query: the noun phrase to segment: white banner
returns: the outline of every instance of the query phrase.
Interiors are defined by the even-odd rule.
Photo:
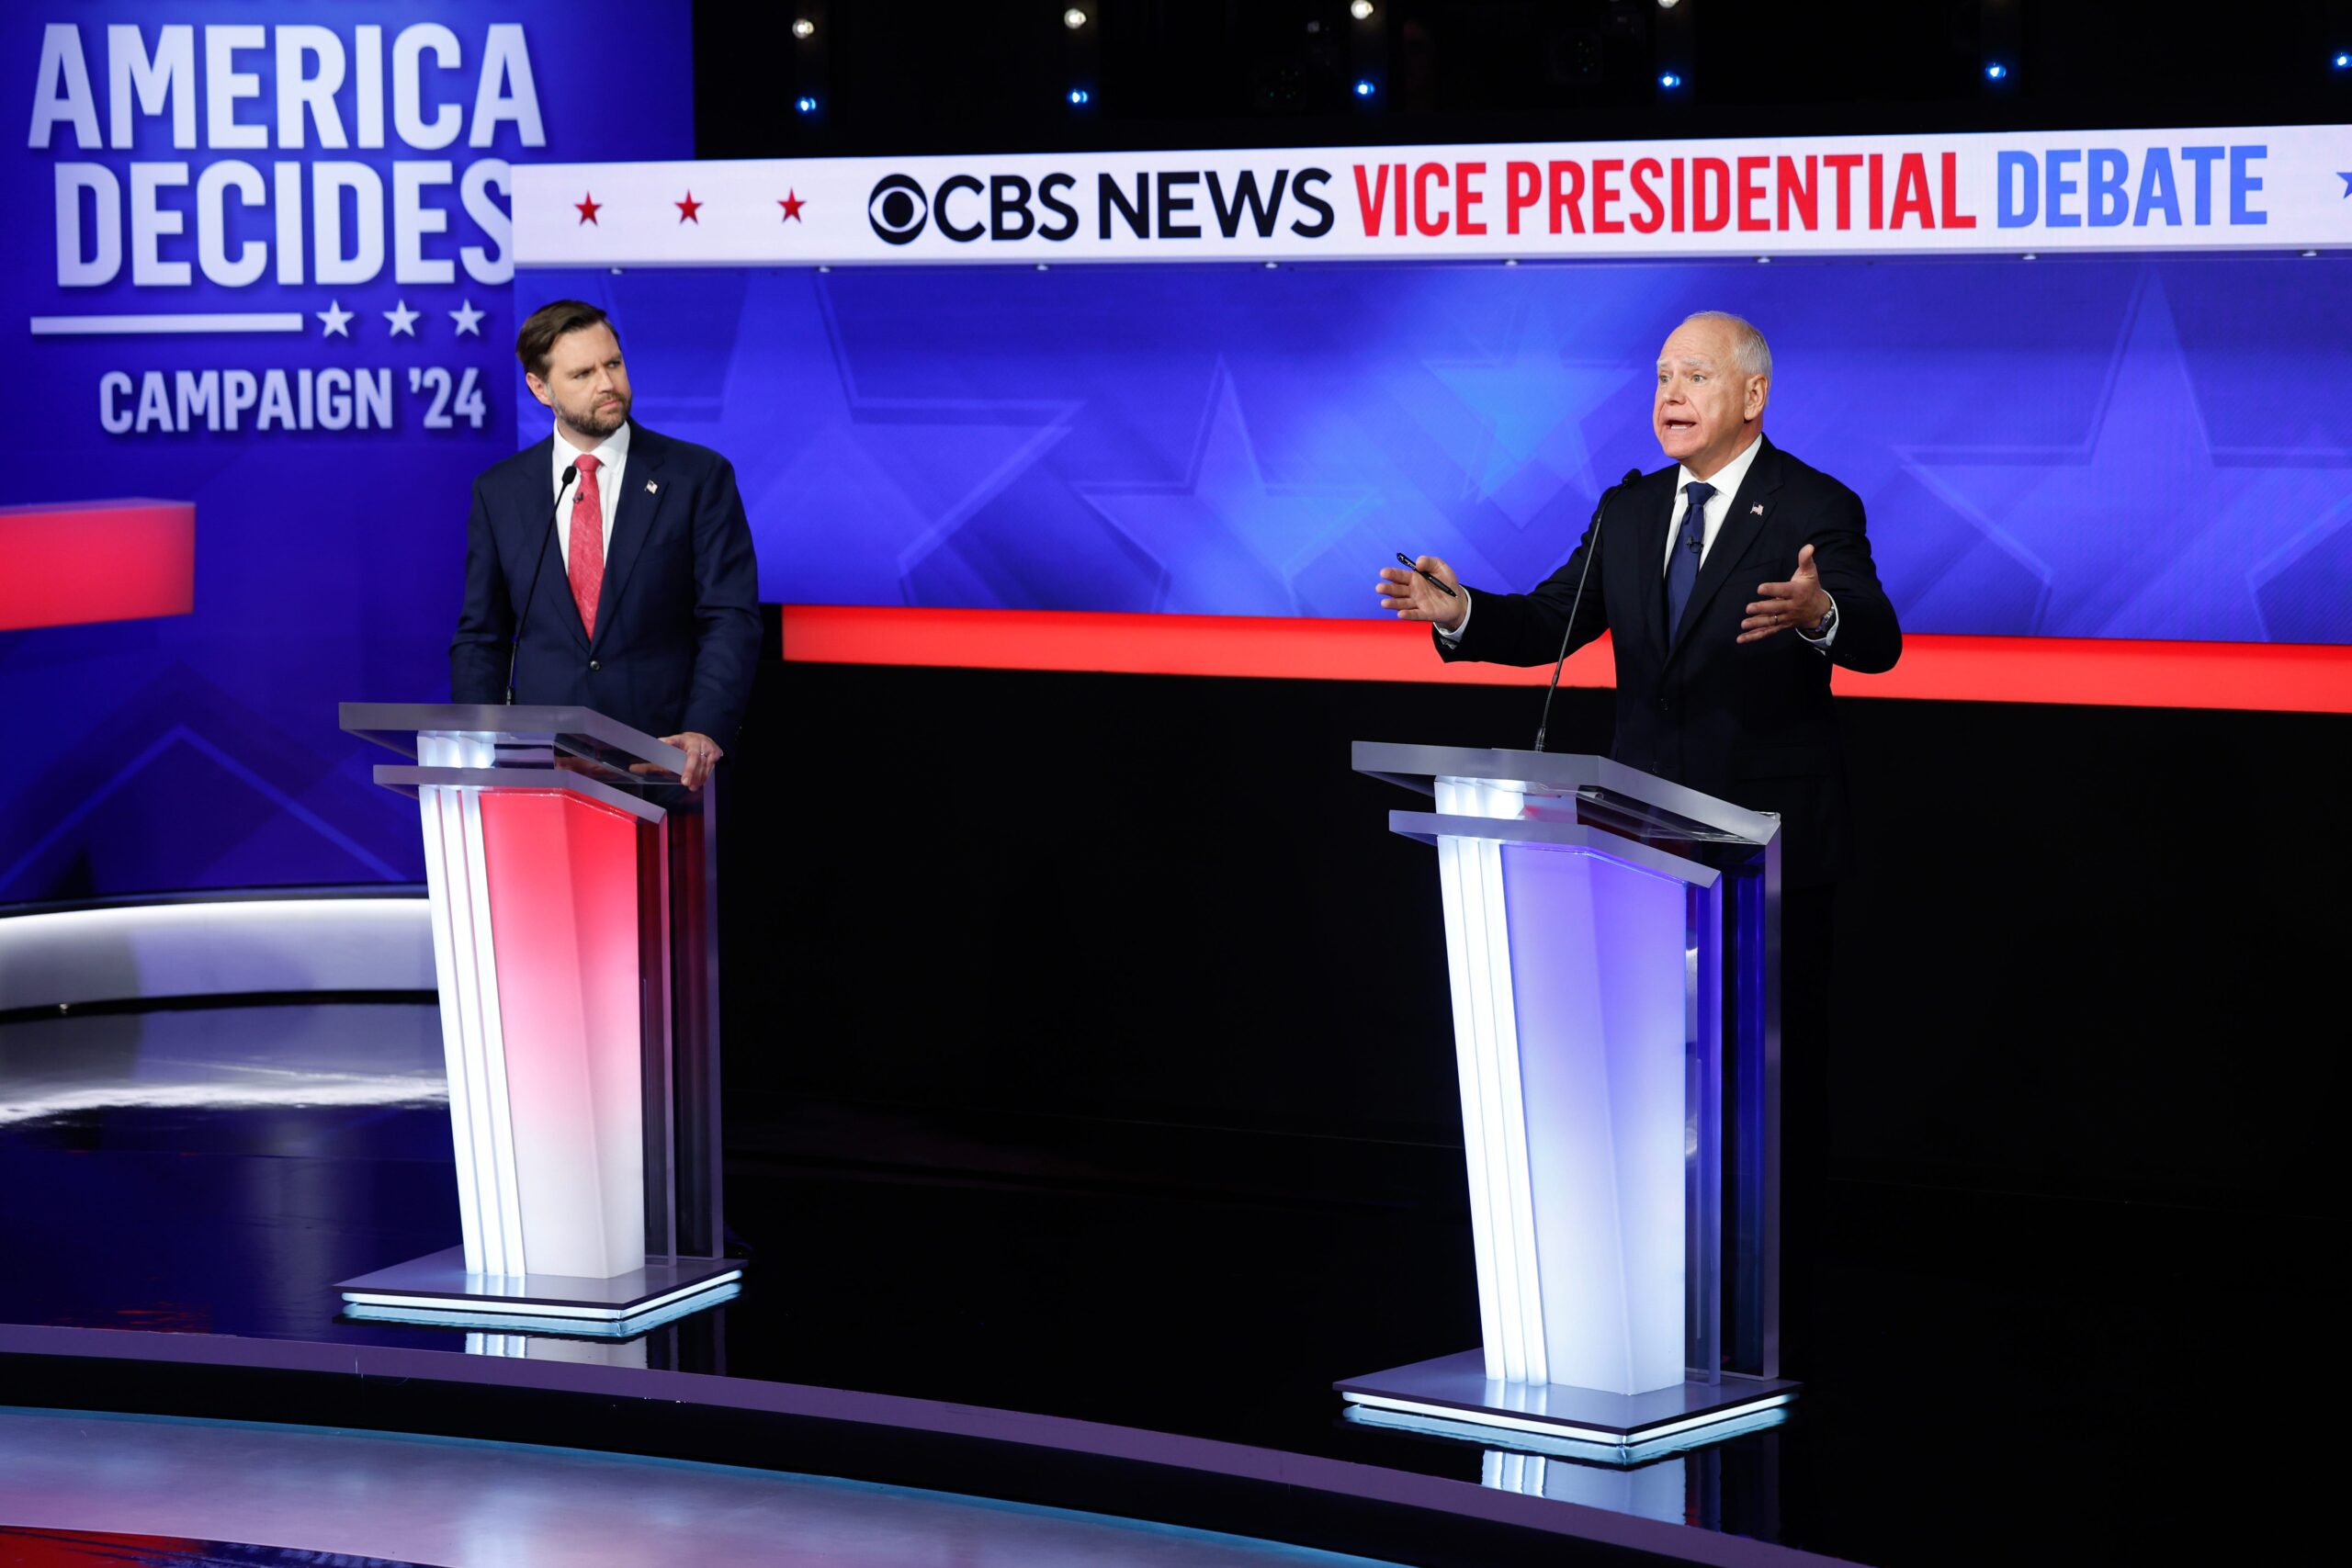
[[[2352,247],[2352,127],[2333,126],[1939,136],[542,165],[517,167],[513,215],[519,265],[730,265],[964,262],[1434,260],[2308,249]]]

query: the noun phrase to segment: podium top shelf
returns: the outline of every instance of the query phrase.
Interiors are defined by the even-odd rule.
[[[1351,746],[1354,771],[1430,795],[1440,780],[1502,786],[1530,797],[1573,800],[1584,814],[1598,807],[1623,829],[1700,843],[1767,846],[1779,835],[1779,816],[1750,810],[1597,755],[1357,741]]]
[[[413,759],[418,755],[418,736],[457,736],[491,741],[496,770],[514,770],[519,783],[525,771],[558,768],[592,776],[628,794],[662,801],[685,793],[677,779],[688,761],[684,751],[586,707],[496,705],[344,703],[338,716],[342,729]]]

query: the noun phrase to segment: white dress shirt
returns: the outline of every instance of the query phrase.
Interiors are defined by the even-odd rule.
[[[1689,502],[1687,485],[1702,482],[1713,486],[1713,493],[1705,503],[1702,518],[1702,566],[1713,547],[1735,499],[1763,444],[1759,436],[1707,479],[1702,480],[1686,467],[1679,468],[1675,498],[1667,532],[1666,550],[1660,560],[1660,580],[1663,583],[1685,522]],[[1472,608],[1469,590],[1464,586],[1464,612],[1462,622],[1451,630],[1438,627],[1439,635],[1450,644],[1458,640],[1466,631]],[[1801,627],[1791,627],[1800,638],[1823,650],[1833,645],[1837,628],[1834,620],[1822,636],[1811,636]]]
[[[1675,501],[1669,518],[1665,552],[1661,558],[1660,573],[1662,581],[1668,570],[1686,520],[1689,484],[1702,482],[1712,485],[1714,492],[1705,503],[1701,562],[1703,566],[1742,483],[1762,446],[1760,438],[1753,441],[1709,479],[1702,480],[1685,466],[1678,469]]]
[[[611,540],[629,445],[630,426],[626,422],[589,454],[599,461],[594,478],[598,490],[602,513],[601,543],[605,558],[609,559]],[[570,443],[559,426],[553,436],[550,471],[551,502],[555,488],[561,485],[564,470],[583,455]],[[570,558],[571,513],[584,475],[573,481],[571,491],[556,512],[560,559],[568,565]]]

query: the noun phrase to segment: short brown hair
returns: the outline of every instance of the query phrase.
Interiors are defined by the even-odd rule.
[[[527,373],[544,378],[549,366],[553,344],[561,336],[601,324],[610,327],[609,318],[603,309],[573,299],[555,301],[533,312],[521,325],[516,341],[516,355]],[[613,329],[617,344],[617,329]]]

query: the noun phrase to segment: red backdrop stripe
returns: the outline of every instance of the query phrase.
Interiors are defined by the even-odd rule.
[[[1501,684],[1542,684],[1549,670],[1442,663],[1431,653],[1427,630],[1393,622],[1125,614],[793,605],[784,611],[784,657],[802,662]],[[1896,670],[1880,676],[1837,671],[1836,690],[1848,696],[2352,713],[2352,649],[2329,646],[1912,636]],[[1570,659],[1563,684],[1603,688],[1614,682],[1606,638]]]

